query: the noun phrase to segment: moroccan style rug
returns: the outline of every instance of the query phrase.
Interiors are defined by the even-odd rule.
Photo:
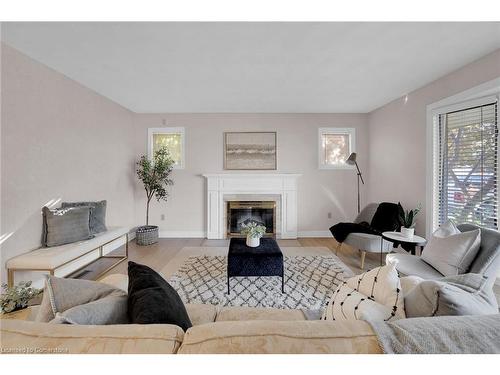
[[[352,276],[352,271],[339,259],[334,256],[285,256],[284,260],[285,272],[285,293],[281,293],[281,277],[245,277],[231,278],[230,285],[230,294],[227,296],[227,278],[226,274],[227,256],[189,256],[169,281],[178,292],[185,303],[201,303],[225,306],[267,307],[290,309],[318,309],[326,306],[331,295],[344,278]]]

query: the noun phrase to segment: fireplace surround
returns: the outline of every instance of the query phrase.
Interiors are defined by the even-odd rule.
[[[297,180],[300,174],[277,173],[222,173],[218,174],[204,174],[206,181],[206,194],[207,239],[223,239],[228,237],[227,206],[230,201],[270,201],[275,202],[275,234],[276,238],[291,239],[297,238]]]

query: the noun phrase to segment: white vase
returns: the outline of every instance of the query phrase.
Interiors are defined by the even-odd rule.
[[[401,227],[401,232],[402,236],[406,237],[407,238],[412,238],[414,235],[414,228],[409,228]]]
[[[258,247],[260,244],[260,239],[259,237],[255,237],[247,236],[246,241],[246,245],[250,247]]]

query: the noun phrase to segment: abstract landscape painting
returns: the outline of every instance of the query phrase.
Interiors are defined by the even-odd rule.
[[[273,170],[277,169],[276,156],[276,132],[225,132],[225,149],[224,168],[228,170]]]

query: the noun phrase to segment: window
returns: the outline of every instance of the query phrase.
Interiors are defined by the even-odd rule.
[[[355,128],[320,128],[318,136],[319,148],[319,169],[334,169],[351,168],[353,167],[345,163],[346,160],[353,151],[354,153],[355,137]]]
[[[165,127],[163,128],[152,128],[148,129],[148,156],[151,158],[158,149],[166,146],[175,162],[174,169],[184,169],[185,149],[185,132],[183,127],[169,128],[171,127]]]
[[[448,219],[452,219],[456,223],[467,222],[498,230],[498,188],[497,155],[498,142],[497,103],[495,102],[439,114],[434,118],[437,126],[438,154],[435,178],[437,178],[437,224],[440,225]]]

